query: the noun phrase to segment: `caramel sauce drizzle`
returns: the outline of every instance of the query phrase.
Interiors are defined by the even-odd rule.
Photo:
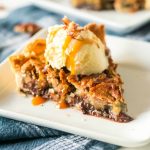
[[[63,57],[66,55],[65,52],[70,43],[72,39],[72,37],[68,35],[66,38],[62,48],[62,53]]]
[[[46,47],[46,40],[44,39],[38,39],[33,45],[33,49],[36,54],[40,54],[43,53]]]
[[[84,46],[86,44],[90,44],[94,41],[92,40],[87,39],[81,40],[73,39],[76,40],[75,42],[71,48],[72,50],[68,56],[67,55],[66,63],[67,68],[71,68],[71,73],[73,76],[76,72],[75,71],[75,57],[77,53],[78,53],[82,46]],[[65,52],[67,48],[71,42],[72,41],[72,37],[68,35],[64,43],[63,48],[63,56],[64,56],[66,55]]]
[[[53,30],[51,33],[50,40],[50,42],[52,42],[55,36],[59,30],[58,28],[57,30]]]
[[[60,109],[64,109],[69,107],[68,106],[64,100],[63,100],[59,102],[58,105]]]
[[[24,49],[24,52],[30,55],[32,54],[36,55],[40,55],[40,54],[44,53],[44,51],[46,47],[46,40],[44,39],[37,39],[27,45]]]
[[[37,105],[44,104],[42,103],[46,102],[46,99],[43,98],[39,96],[37,96],[32,99],[32,104],[36,106]]]

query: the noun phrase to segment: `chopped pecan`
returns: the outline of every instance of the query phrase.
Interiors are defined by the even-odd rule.
[[[33,23],[20,23],[22,24],[18,24],[14,27],[14,31],[17,32],[21,32],[30,34],[32,36],[33,35],[41,29],[42,28],[38,25]]]
[[[1,3],[0,6],[0,10],[4,10],[5,9],[5,5],[4,7]]]

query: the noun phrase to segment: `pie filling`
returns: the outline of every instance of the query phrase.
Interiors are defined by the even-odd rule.
[[[46,60],[44,56],[46,45],[46,41],[43,39],[36,39],[36,40],[28,44],[25,48],[22,53],[14,56],[10,56],[10,62],[13,70],[15,74],[17,86],[19,90],[27,95],[33,95],[34,97],[32,101],[33,105],[38,105],[48,100],[56,101],[60,108],[75,107],[80,110],[85,114],[100,117],[106,118],[114,121],[121,122],[128,122],[132,120],[131,116],[126,115],[127,107],[123,97],[122,81],[119,74],[116,71],[117,65],[113,63],[109,53],[109,51],[106,47],[105,53],[108,58],[109,67],[100,73],[90,74],[88,75],[74,74],[65,67],[63,67],[60,69],[53,68]],[[102,41],[105,43],[104,38],[102,35],[102,32],[100,32],[101,27],[92,24],[87,26],[93,32],[100,36]],[[98,30],[98,32],[95,31]]]

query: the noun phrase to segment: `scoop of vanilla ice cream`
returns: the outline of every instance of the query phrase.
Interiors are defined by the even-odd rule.
[[[47,39],[47,44],[45,54],[46,59],[49,64],[54,68],[59,69],[63,67],[66,67],[73,74],[80,74],[87,75],[91,74],[100,73],[106,69],[108,68],[108,59],[106,55],[105,54],[105,47],[103,43],[101,41],[94,33],[89,30],[82,30],[78,32],[77,33],[76,38],[71,38],[68,34],[67,30],[65,29],[63,25],[49,27]]]

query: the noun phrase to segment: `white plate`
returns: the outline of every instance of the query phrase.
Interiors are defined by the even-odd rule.
[[[134,13],[119,13],[113,10],[107,11],[96,11],[81,9],[77,9],[72,7],[70,3],[70,0],[62,0],[64,1],[58,0],[31,0],[34,4],[38,6],[46,9],[49,11],[53,11],[57,13],[61,13],[62,14],[76,16],[86,21],[91,21],[103,23],[109,30],[114,31],[118,33],[127,33],[132,31],[136,29],[141,26],[150,21],[150,11],[146,10],[141,11]]]
[[[9,64],[7,60],[0,65],[0,115],[22,121],[29,122],[43,126],[49,127],[84,136],[114,144],[130,147],[136,147],[150,143],[150,77],[150,44],[145,42],[133,41],[121,38],[111,36],[107,36],[107,41],[108,45],[111,50],[113,59],[119,64],[119,72],[122,76],[125,83],[124,87],[125,89],[125,95],[128,105],[129,110],[129,114],[135,118],[135,120],[129,123],[118,123],[107,120],[104,119],[86,115],[84,115],[79,111],[71,108],[63,110],[56,108],[56,103],[49,101],[41,106],[32,106],[31,101],[32,97],[25,97],[16,91],[16,85],[14,80],[14,76],[10,68]],[[34,38],[45,37],[46,35],[46,30],[42,30],[41,32],[34,36]]]

